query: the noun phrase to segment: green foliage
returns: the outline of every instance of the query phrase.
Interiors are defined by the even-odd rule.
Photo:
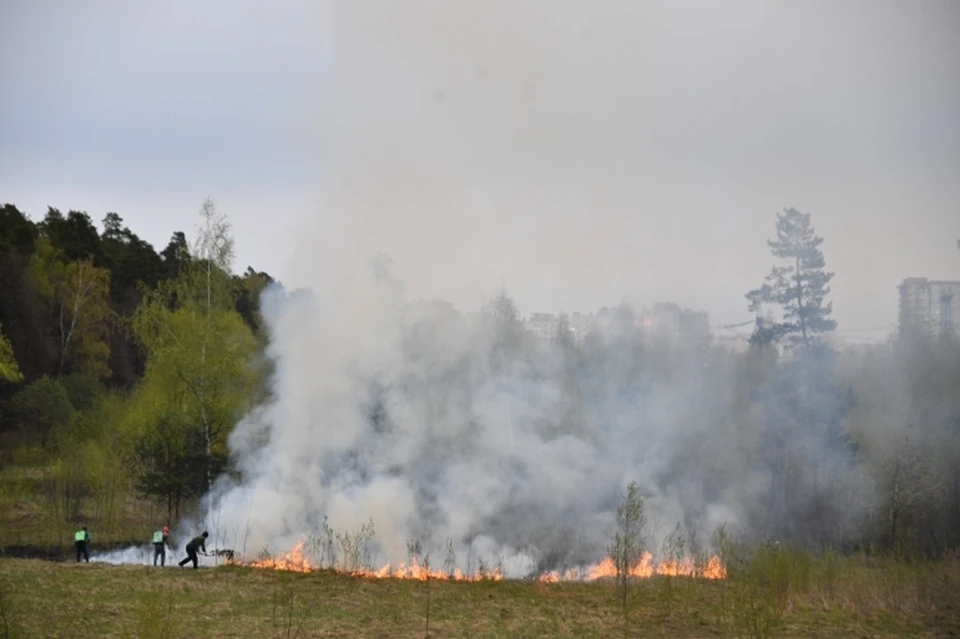
[[[18,383],[23,381],[23,376],[16,361],[13,351],[12,346],[3,331],[2,324],[0,324],[0,381]]]
[[[628,610],[628,587],[630,576],[630,569],[640,561],[644,550],[646,521],[644,505],[636,482],[630,482],[620,504],[617,508],[616,515],[617,526],[614,538],[608,549],[608,553],[614,563],[624,619],[624,634],[627,634],[629,625]]]
[[[149,356],[145,384],[153,386],[166,409],[177,412],[187,434],[179,439],[188,450],[191,467],[197,463],[203,476],[195,490],[207,490],[226,459],[226,439],[230,429],[249,404],[258,380],[250,364],[258,345],[250,329],[233,307],[228,270],[232,253],[232,242],[227,221],[208,199],[201,212],[203,227],[191,260],[181,265],[179,276],[163,283],[154,291],[147,291],[133,318],[132,328]],[[164,468],[170,469],[169,450],[164,449]],[[156,448],[148,457],[156,457]]]
[[[753,339],[757,342],[763,343],[787,338],[791,344],[799,344],[808,349],[816,335],[836,329],[836,322],[830,318],[832,311],[832,302],[827,302],[826,297],[830,291],[829,283],[833,277],[833,273],[826,272],[824,259],[820,247],[824,239],[816,236],[810,221],[810,215],[789,207],[777,215],[776,229],[777,239],[767,242],[775,258],[784,261],[783,265],[775,266],[766,278],[767,283],[747,294],[750,311],[759,311],[763,303],[775,303],[783,310],[783,320],[770,327],[759,328]]]
[[[135,486],[143,495],[161,500],[167,506],[167,521],[175,521],[179,516],[180,506],[184,500],[199,493],[196,472],[192,465],[197,456],[189,445],[196,439],[176,413],[165,412],[158,415],[155,422],[148,424],[135,444],[135,454],[141,469]]]
[[[103,387],[100,382],[96,377],[80,373],[73,373],[63,376],[60,380],[68,396],[70,402],[73,407],[79,411],[89,411],[95,406],[99,396],[103,391]]]
[[[111,374],[108,366],[109,348],[106,339],[114,314],[109,304],[110,272],[103,268],[96,267],[90,257],[67,262],[63,253],[55,248],[48,237],[39,237],[30,267],[31,273],[38,286],[38,290],[52,302],[55,320],[54,331],[59,346],[58,377],[69,368],[100,378],[107,378]]]
[[[48,377],[42,377],[18,391],[9,401],[6,411],[6,417],[25,441],[37,442],[45,446],[51,441],[51,437],[56,431],[69,432],[76,420],[76,412],[71,404],[66,390],[61,383]]]

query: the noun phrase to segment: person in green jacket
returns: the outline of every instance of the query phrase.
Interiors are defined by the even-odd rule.
[[[88,545],[91,539],[87,528],[85,525],[83,528],[75,533],[75,538],[76,560],[79,564],[82,555],[87,563],[89,562]]]
[[[187,563],[192,561],[194,570],[198,568],[198,549],[202,551],[206,556],[205,541],[208,536],[208,532],[204,531],[201,535],[194,538],[187,544],[185,549],[187,554],[187,557],[179,563],[180,568],[184,567]]]
[[[165,549],[168,542],[169,534],[169,528],[165,525],[161,530],[155,531],[153,535],[154,554],[153,565],[156,566],[158,557],[159,557],[161,567],[165,566]]]

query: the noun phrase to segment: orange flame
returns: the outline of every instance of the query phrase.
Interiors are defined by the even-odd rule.
[[[399,579],[475,581],[488,580],[499,581],[503,579],[502,573],[499,569],[483,572],[478,571],[468,576],[458,569],[450,573],[420,565],[418,558],[414,557],[409,566],[402,562],[395,570],[389,563],[377,570],[360,569],[354,570],[335,569],[338,573],[373,579]],[[322,567],[313,566],[303,551],[304,541],[299,541],[290,552],[281,554],[277,557],[246,562],[234,559],[228,563],[256,568],[309,573]]]
[[[649,552],[645,552],[639,561],[627,571],[629,576],[635,578],[649,578],[655,576],[679,576],[709,579],[724,579],[726,575],[726,570],[717,556],[712,556],[705,565],[699,566],[691,559],[687,558],[680,561],[667,561],[655,564],[652,556]],[[603,578],[614,578],[617,574],[616,566],[612,558],[608,557],[588,571],[587,580],[593,580]]]
[[[401,563],[394,569],[389,563],[377,570],[362,569],[352,570],[335,569],[338,573],[370,579],[400,579],[465,581],[502,580],[504,576],[499,568],[489,571],[466,574],[458,569],[448,572],[420,565],[418,557],[413,557],[409,565]],[[644,553],[639,562],[628,570],[629,576],[635,578],[649,578],[655,576],[680,576],[715,580],[726,578],[726,570],[717,556],[712,556],[705,565],[696,565],[692,559],[654,563],[651,553]],[[308,573],[323,568],[311,564],[303,551],[304,541],[299,541],[291,551],[276,557],[245,562],[237,559],[231,560],[227,563],[257,568]],[[545,572],[538,577],[539,582],[554,583],[580,580],[591,581],[603,578],[615,578],[617,573],[616,566],[612,558],[608,557],[590,568],[581,576],[575,570]]]

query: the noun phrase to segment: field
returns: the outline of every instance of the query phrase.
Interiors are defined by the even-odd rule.
[[[1,559],[0,570],[0,637],[426,637],[428,609],[430,637],[607,637],[624,635],[624,618],[615,584],[608,582],[548,584],[530,581],[466,582],[361,579],[324,571],[302,574],[231,566],[195,570],[14,559]],[[864,558],[810,560],[807,556],[766,552],[756,553],[725,581],[666,578],[642,579],[630,585],[627,635],[640,637],[960,637],[960,562],[912,563]]]
[[[231,566],[198,570],[93,564],[16,558],[17,553],[72,555],[70,540],[74,529],[43,471],[8,467],[0,475],[0,639],[11,637],[425,637],[437,637],[623,637],[625,622],[616,585],[608,581],[549,584],[532,581],[466,582],[361,579],[324,571],[302,574]],[[626,627],[628,637],[960,637],[960,557],[927,563],[861,555],[856,557],[820,556],[786,550],[728,548],[728,579],[717,581],[659,577],[630,583]],[[90,523],[96,552],[117,544],[146,543],[163,513],[128,492],[119,491],[108,508],[94,508],[83,520]]]

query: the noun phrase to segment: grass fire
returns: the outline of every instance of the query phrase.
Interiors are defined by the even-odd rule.
[[[459,568],[443,569],[432,567],[417,556],[412,556],[409,562],[402,562],[395,567],[388,563],[377,569],[359,568],[349,569],[332,565],[324,565],[311,557],[305,549],[307,542],[303,540],[296,543],[290,551],[281,553],[276,556],[245,560],[231,551],[227,560],[228,564],[253,568],[306,573],[322,570],[331,570],[341,574],[370,579],[398,579],[460,581],[500,581],[504,579],[503,570],[498,565],[488,570],[478,569],[468,573]],[[690,558],[655,562],[652,553],[645,552],[639,561],[629,567],[625,572],[632,578],[650,578],[656,576],[683,577],[702,579],[726,579],[726,570],[718,556],[714,555],[701,564]],[[601,562],[580,569],[572,568],[561,571],[553,570],[528,577],[544,583],[555,583],[573,581],[591,581],[617,577],[617,567],[613,558],[605,557]]]

